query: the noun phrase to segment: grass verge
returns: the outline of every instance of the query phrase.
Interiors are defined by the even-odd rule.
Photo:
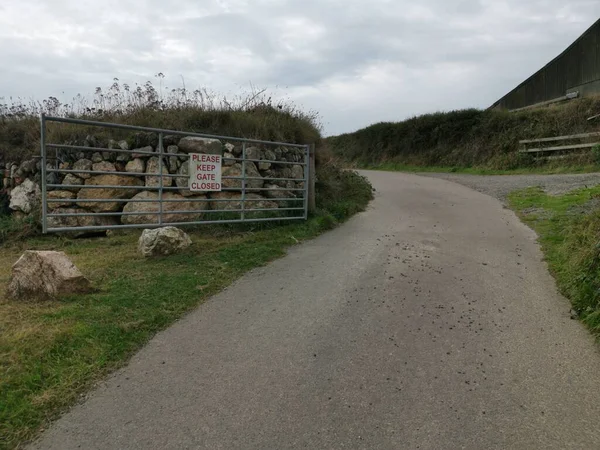
[[[600,172],[600,165],[589,164],[583,165],[551,166],[547,165],[538,167],[532,167],[520,168],[508,170],[492,169],[481,167],[464,167],[442,166],[417,166],[398,163],[380,163],[378,164],[357,165],[356,168],[368,170],[394,171],[412,173],[451,173],[481,175],[503,175],[536,174],[557,174],[580,173],[591,173]]]
[[[185,253],[165,258],[144,260],[136,252],[138,233],[128,232],[97,240],[74,240],[56,236],[38,237],[12,241],[0,248],[0,298],[4,298],[4,293],[12,264],[25,249],[48,249],[65,251],[98,289],[97,293],[81,296],[75,296],[41,304],[0,301],[0,449],[14,448],[35,436],[38,431],[70,405],[96,381],[124,363],[155,334],[251,269],[284,255],[287,247],[314,237],[366,207],[372,196],[372,188],[365,179],[351,172],[342,172],[333,166],[320,168],[319,181],[323,185],[318,192],[319,212],[305,222],[283,225],[271,224],[210,227],[190,232],[194,245]]]
[[[509,197],[509,203],[525,223],[532,227],[539,234],[539,240],[552,273],[556,279],[559,290],[572,302],[573,308],[581,319],[596,336],[600,335],[600,187],[576,190],[560,196],[551,196],[546,194],[539,188],[531,188],[512,193]]]

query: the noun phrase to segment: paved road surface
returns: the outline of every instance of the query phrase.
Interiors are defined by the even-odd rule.
[[[448,181],[402,174],[369,172],[378,194],[370,209],[338,229],[291,250],[289,255],[265,268],[254,271],[155,338],[130,364],[105,382],[83,403],[59,420],[33,447],[45,449],[446,449],[599,449],[600,358],[593,340],[579,323],[570,320],[568,302],[557,294],[532,233],[495,199]]]

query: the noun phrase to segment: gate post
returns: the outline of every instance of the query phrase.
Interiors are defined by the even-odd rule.
[[[163,156],[164,152],[163,147],[163,133],[161,132],[158,137],[159,137],[158,147],[159,155],[159,162],[158,166],[159,178],[159,193],[158,193],[159,211],[158,224],[162,226],[163,222],[163,161]]]
[[[310,144],[308,147],[309,156],[308,179],[308,212],[313,213],[316,209],[316,194],[315,189],[316,175],[315,152],[315,144]]]
[[[245,220],[245,212],[246,190],[246,142],[242,142],[242,187],[241,206],[241,210],[240,217],[242,221]]]
[[[41,185],[42,197],[41,201],[42,205],[42,233],[45,234],[47,233],[47,193],[46,180],[47,176],[46,172],[47,168],[46,143],[45,134],[46,122],[44,113],[42,112],[40,115],[40,128],[41,132],[40,135],[41,157]]]

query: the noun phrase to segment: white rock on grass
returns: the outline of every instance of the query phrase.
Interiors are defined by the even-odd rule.
[[[29,179],[25,179],[21,184],[13,189],[11,193],[9,205],[10,209],[28,214],[32,212],[40,203],[41,193],[39,186]]]
[[[56,299],[64,295],[80,293],[87,293],[93,290],[89,282],[71,261],[64,252],[46,251],[26,251],[12,267],[12,272],[7,291],[8,297],[15,300],[49,300]]]
[[[138,249],[144,257],[161,256],[165,256],[177,253],[189,247],[192,243],[190,237],[183,231],[175,227],[170,226],[154,229],[144,229],[138,243]]]

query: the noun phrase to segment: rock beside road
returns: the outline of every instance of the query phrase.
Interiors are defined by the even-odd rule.
[[[53,300],[65,295],[79,293],[87,293],[93,290],[89,282],[67,256],[64,252],[48,251],[26,251],[13,266],[7,292],[8,297],[14,300]]]
[[[156,229],[144,229],[138,243],[138,249],[144,257],[161,256],[171,255],[189,247],[192,243],[190,237],[184,232],[178,228],[170,226]]]

